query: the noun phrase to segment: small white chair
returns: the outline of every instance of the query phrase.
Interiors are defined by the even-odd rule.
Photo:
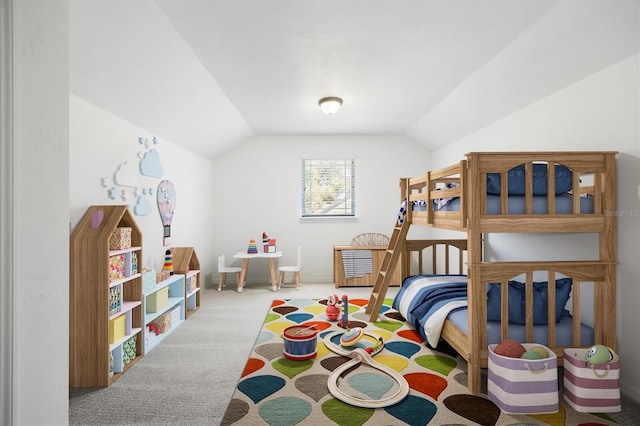
[[[296,289],[300,289],[301,284],[300,280],[301,258],[301,248],[302,247],[298,246],[297,251],[297,264],[294,266],[281,266],[278,268],[280,272],[278,284],[278,289],[281,288],[284,281],[285,273],[288,272],[294,272],[295,274]]]
[[[241,291],[241,287],[240,278],[241,267],[229,267],[225,265],[225,257],[225,255],[218,256],[218,271],[220,276],[219,281],[218,287],[218,291],[221,291],[221,289],[226,283],[227,273],[236,273],[236,281],[238,284],[238,291]]]

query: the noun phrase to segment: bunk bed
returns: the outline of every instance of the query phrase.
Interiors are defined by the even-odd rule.
[[[397,224],[388,249],[390,261],[400,256],[405,281],[394,302],[394,307],[418,329],[421,323],[408,310],[416,311],[417,299],[425,297],[423,293],[407,290],[417,278],[412,275],[410,253],[422,249],[420,244],[406,240],[408,227],[414,225],[466,232],[466,241],[459,249],[466,249],[466,276],[448,279],[453,282],[462,282],[466,309],[452,309],[443,321],[437,337],[447,342],[467,361],[469,390],[474,393],[480,392],[482,368],[487,368],[488,344],[497,339],[506,339],[519,327],[518,340],[544,344],[555,352],[561,366],[564,347],[578,347],[598,343],[616,348],[615,175],[615,152],[471,152],[457,164],[419,176],[400,180],[402,202]],[[492,233],[598,233],[598,259],[577,261],[486,261],[483,256],[483,237]],[[593,294],[592,328],[581,323],[581,288],[588,288]],[[543,304],[534,301],[541,273],[550,285],[545,285],[546,312],[533,312]],[[516,280],[521,286],[520,309],[510,309],[511,290]],[[369,304],[383,297],[385,292],[383,267]],[[572,295],[568,307],[571,316],[559,315],[568,293],[559,286],[569,280]],[[520,324],[515,325],[511,319],[521,312]],[[494,316],[498,309],[497,323],[491,324],[488,317]]]

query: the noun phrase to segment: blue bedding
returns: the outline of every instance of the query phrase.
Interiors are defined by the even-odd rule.
[[[451,311],[467,306],[467,277],[463,275],[415,275],[405,279],[391,306],[398,311],[429,343],[432,347],[436,347],[439,340],[442,327],[447,316]]]
[[[556,214],[573,214],[573,200],[571,194],[563,194],[555,196],[556,210]],[[459,211],[460,207],[460,198],[446,198],[434,200],[434,211]],[[508,214],[525,214],[525,196],[508,196]],[[492,215],[501,215],[501,203],[499,195],[487,195],[487,214]],[[547,196],[533,196],[533,214],[548,214],[548,201]],[[593,197],[580,197],[580,213],[583,214],[593,213]],[[416,202],[412,202],[412,211],[426,211],[426,205],[424,201]],[[403,206],[400,211],[404,218],[404,210],[407,206]]]
[[[463,275],[415,275],[405,279],[393,302],[392,307],[398,311],[407,321],[414,328],[418,331],[431,347],[437,347],[445,319],[451,320],[460,330],[466,334],[468,325],[467,318],[467,277]],[[556,346],[572,346],[572,320],[569,314],[561,317],[556,326]],[[501,329],[499,321],[487,321],[487,332],[488,344],[495,344],[501,341]],[[548,325],[534,325],[533,343],[548,345]],[[519,341],[525,342],[525,325],[509,324],[509,337]],[[589,346],[594,342],[593,328],[583,324],[581,328],[581,344]]]
[[[573,200],[571,195],[567,194],[555,195],[556,210],[556,214],[569,214],[573,213]],[[525,196],[508,196],[508,214],[525,214]],[[548,201],[547,196],[533,196],[533,214],[548,214]],[[492,215],[497,215],[501,214],[501,204],[499,195],[487,195],[487,214]],[[453,198],[434,206],[434,209],[441,211],[459,211],[460,207],[460,202],[459,198]],[[593,197],[580,197],[580,213],[584,214],[593,213]]]

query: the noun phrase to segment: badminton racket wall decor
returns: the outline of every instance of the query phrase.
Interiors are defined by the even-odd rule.
[[[159,183],[157,194],[157,202],[159,211],[163,226],[163,244],[166,246],[170,245],[171,230],[171,226],[176,204],[176,192],[173,183],[168,180],[164,180]]]

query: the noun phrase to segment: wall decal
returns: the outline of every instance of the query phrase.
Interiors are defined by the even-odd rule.
[[[160,159],[158,151],[153,148],[145,153],[140,161],[139,165],[140,169],[140,173],[145,176],[148,176],[157,178],[161,178],[163,174],[163,168],[160,163]]]
[[[128,160],[118,165],[118,166],[113,176],[113,180],[115,184],[119,186],[132,187],[136,187],[138,182],[137,175],[136,171],[134,167],[130,166]]]
[[[143,216],[150,215],[152,211],[152,205],[148,199],[142,196],[139,196],[133,209],[134,214],[138,215],[139,216]]]
[[[138,137],[137,143],[144,149],[136,153],[136,162],[124,161],[117,166],[112,176],[105,176],[100,179],[100,184],[102,188],[106,189],[108,198],[113,201],[119,199],[128,204],[135,215],[141,216],[150,215],[152,211],[152,199],[157,182],[163,175],[163,167],[160,160],[160,154],[156,148],[159,143],[156,137],[149,139],[142,137]]]

